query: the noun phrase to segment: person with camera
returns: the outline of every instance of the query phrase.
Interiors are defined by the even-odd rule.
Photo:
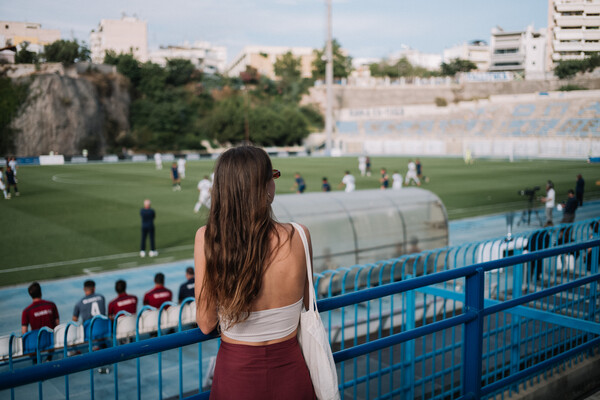
[[[575,212],[578,207],[578,201],[576,197],[575,198],[575,193],[573,189],[569,189],[568,193],[568,197],[566,202],[562,204],[563,214],[563,218],[560,223],[570,223],[574,222],[575,216]]]
[[[554,186],[552,181],[548,180],[546,187],[546,196],[540,199],[541,202],[545,203],[545,208],[546,224],[553,223],[553,211],[555,204],[555,193]]]

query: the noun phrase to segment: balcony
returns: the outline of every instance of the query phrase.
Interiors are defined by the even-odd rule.
[[[563,43],[555,40],[553,43],[553,48],[555,52],[568,51],[576,51],[580,52],[585,51],[589,52],[592,51],[600,51],[600,42],[588,43],[583,42],[579,42]]]
[[[571,16],[555,15],[554,17],[556,26],[563,27],[569,27],[592,26],[600,26],[600,16],[587,16],[579,15]]]
[[[507,54],[492,54],[491,57],[491,64],[504,63],[517,63],[521,64],[524,63],[525,59],[525,55],[521,53],[509,53]]]
[[[578,55],[561,55],[557,53],[553,53],[552,56],[552,60],[554,61],[567,60],[581,60],[585,58],[586,57],[582,54]]]

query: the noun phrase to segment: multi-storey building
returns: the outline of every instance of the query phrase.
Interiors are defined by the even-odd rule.
[[[533,26],[529,26],[523,31],[517,31],[507,32],[498,27],[492,29],[491,34],[491,51],[489,71],[493,72],[500,71],[510,71],[527,78],[543,76],[545,69],[546,29],[542,28],[537,31],[534,30]]]
[[[600,52],[600,0],[549,0],[548,13],[547,64],[547,69],[551,70],[556,61],[572,59],[581,59],[595,52]]]
[[[307,78],[312,77],[312,63],[314,59],[313,48],[307,47],[262,46],[245,46],[241,53],[236,56],[226,69],[227,76],[236,76],[245,71],[248,66],[255,68],[261,75],[275,80],[274,65],[278,57],[290,52],[296,57],[299,57],[301,62],[301,76]]]
[[[397,52],[390,55],[389,58],[390,63],[392,64],[396,63],[399,59],[405,58],[414,66],[419,66],[431,70],[435,70],[439,69],[442,61],[442,56],[439,54],[427,53],[423,53],[406,45],[401,45],[401,50]]]
[[[106,51],[111,50],[118,54],[123,53],[132,53],[137,60],[144,62],[148,60],[147,27],[147,23],[135,17],[129,17],[124,15],[120,20],[110,20],[102,19],[97,29],[92,31],[90,35],[90,47],[92,62],[98,63],[102,63],[104,59]]]
[[[209,73],[219,72],[224,73],[227,60],[227,51],[225,47],[213,46],[208,42],[202,42],[198,41],[191,44],[186,42],[181,45],[160,47],[159,49],[150,52],[149,59],[154,63],[165,66],[168,59],[183,59],[190,60],[197,68]]]
[[[477,66],[477,71],[487,71],[490,64],[490,49],[487,43],[481,40],[477,40],[465,43],[443,50],[443,62],[447,63],[454,59],[459,59],[471,61]]]
[[[0,47],[11,46],[16,46],[19,48],[22,43],[29,42],[28,51],[42,52],[44,46],[60,39],[60,31],[52,29],[42,29],[40,23],[0,21]]]

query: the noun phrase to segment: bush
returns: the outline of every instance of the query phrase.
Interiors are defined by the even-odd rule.
[[[558,90],[561,91],[565,91],[584,90],[589,90],[586,88],[578,85],[572,84],[562,85]]]
[[[436,106],[441,107],[446,107],[448,104],[446,99],[442,97],[437,97],[436,96],[435,101]]]

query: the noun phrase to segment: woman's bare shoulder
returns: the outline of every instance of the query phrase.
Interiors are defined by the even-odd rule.
[[[202,226],[197,230],[195,238],[196,242],[200,241],[203,242],[204,242],[204,237],[206,230],[206,226]]]

